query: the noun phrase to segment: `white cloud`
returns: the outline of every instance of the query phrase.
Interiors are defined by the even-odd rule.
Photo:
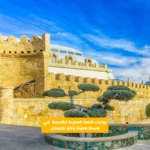
[[[82,49],[83,46],[84,48],[87,47],[86,43],[80,38],[77,36],[71,33],[67,32],[55,32],[57,33],[52,33],[51,36],[51,43],[54,44],[65,46],[66,46],[78,49]]]
[[[150,57],[146,57],[140,58],[136,57],[124,56],[118,53],[98,52],[100,53],[96,52],[94,54],[94,49],[91,53],[91,51],[86,53],[89,57],[90,56],[95,59],[99,61],[98,62],[102,64],[104,63],[109,65],[113,65],[116,67],[109,67],[109,69],[111,69],[113,73],[116,78],[121,79],[125,81],[129,78],[134,82],[141,83],[142,81],[142,79],[145,83],[148,79],[149,81],[150,67]]]
[[[130,52],[132,52],[140,54],[146,55],[148,54],[149,56],[150,50],[150,46],[145,45],[145,46],[141,48],[137,48],[134,43],[134,42],[123,39],[113,39],[108,37],[101,34],[96,35],[88,34],[84,34],[84,37],[88,38],[86,39],[92,42],[96,45],[101,47],[109,49],[113,49],[118,48],[118,49]]]
[[[131,80],[135,82],[139,82],[140,83],[143,79],[145,83],[147,81],[149,80],[150,68],[149,70],[150,66],[150,58],[143,58],[138,65],[136,64],[133,65],[129,67],[125,68],[113,68],[113,71],[115,75],[116,76],[121,79],[124,79],[131,78]]]
[[[117,66],[120,67],[126,67],[131,65],[132,64],[136,63],[140,61],[140,58],[136,57],[124,56],[118,53],[114,53],[102,52],[97,52],[91,51],[93,52],[88,52],[85,54],[95,59],[101,63],[104,63]]]

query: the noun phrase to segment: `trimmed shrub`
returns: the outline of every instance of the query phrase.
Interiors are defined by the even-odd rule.
[[[135,96],[136,94],[136,92],[135,91],[130,89],[129,87],[121,85],[116,85],[118,86],[110,86],[106,89],[109,90],[117,90],[121,91],[119,90],[124,91],[129,91],[133,93]]]
[[[44,91],[44,96],[53,97],[62,97],[66,96],[66,93],[61,91],[55,90],[50,90],[45,92]]]
[[[58,88],[53,88],[50,90],[55,91],[64,92],[64,93],[66,92],[62,89]]]
[[[103,108],[101,104],[94,104],[93,103],[92,108],[97,109]]]
[[[126,87],[128,86],[118,85],[113,85],[115,86],[110,86],[106,89],[109,90],[125,90],[130,91],[130,88]]]
[[[104,108],[107,110],[113,111],[114,109],[114,107],[109,105],[108,105]]]
[[[69,110],[65,112],[64,115],[66,117],[89,117],[87,113],[77,110]]]
[[[78,95],[79,93],[78,92],[73,90],[69,90],[68,93],[70,96]]]
[[[105,100],[108,100],[103,97],[99,97],[98,96],[97,101],[102,102],[107,101]]]
[[[64,90],[62,89],[57,88],[53,88],[53,89],[48,90],[42,93],[44,94],[41,95],[45,96],[52,97],[62,97],[66,96],[66,94]]]
[[[78,87],[80,90],[85,91],[99,91],[100,90],[99,86],[92,84],[79,84]]]
[[[45,91],[42,93],[42,96],[47,96],[48,94],[48,92],[49,90]]]
[[[149,103],[146,107],[146,116],[149,117],[150,117],[150,105]]]
[[[107,113],[106,110],[102,109],[93,109],[91,110],[90,110],[86,113],[91,117],[106,117]]]
[[[73,104],[66,102],[53,102],[55,103],[51,103],[47,106],[51,109],[65,110],[63,111],[67,110],[74,109],[75,106]]]
[[[108,100],[115,98],[114,99],[127,101],[133,98],[134,98],[135,94],[133,92],[125,90],[109,90],[105,92],[104,93],[102,97],[104,98],[99,98],[96,100],[101,100],[105,101],[105,99],[109,99]]]

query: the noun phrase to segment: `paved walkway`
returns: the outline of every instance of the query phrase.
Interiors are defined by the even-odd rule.
[[[17,126],[11,125],[2,125],[1,123],[0,128],[0,150],[64,150],[66,149],[55,148],[50,146],[44,142],[44,138],[42,134],[41,135],[41,130],[40,128],[32,127]],[[146,141],[146,140],[144,141],[137,141],[139,142],[135,145],[127,148],[122,148],[117,150],[150,150],[150,140]]]
[[[55,148],[50,146],[46,143],[44,141],[44,137],[41,133],[41,129],[40,128],[32,127],[17,126],[11,125],[0,125],[0,150],[62,150],[64,149]]]

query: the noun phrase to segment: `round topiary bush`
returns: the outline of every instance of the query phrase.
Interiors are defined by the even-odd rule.
[[[51,109],[54,109],[65,110],[63,111],[73,109],[76,107],[72,104],[67,102],[53,102],[55,103],[51,103],[47,106]]]
[[[79,84],[78,87],[80,90],[85,91],[99,91],[100,90],[99,86],[91,84]]]
[[[103,104],[94,104],[93,103],[92,108],[97,109],[103,108],[102,105]]]
[[[87,114],[91,117],[106,117],[107,113],[105,109],[90,109],[92,110],[88,110]]]
[[[150,105],[149,103],[146,107],[146,116],[149,117],[150,117]]]
[[[120,100],[127,101],[133,98],[134,98],[135,94],[135,93],[130,90],[131,91],[125,90],[106,90],[108,91],[104,92],[102,97],[98,97],[97,100],[101,102],[104,101],[106,100],[104,99],[112,99],[114,96],[116,100]]]
[[[62,89],[56,88],[52,88],[52,89],[45,91],[44,91],[42,95],[44,96],[53,97],[62,97],[66,96],[66,94],[64,90]]]
[[[62,91],[54,90],[50,90],[45,92],[44,91],[43,96],[48,96],[51,97],[49,96],[54,97],[62,97],[66,96],[66,93]]]
[[[130,88],[126,86],[120,85],[113,85],[115,86],[110,86],[106,89],[109,90],[125,90],[130,91]]]
[[[53,88],[50,90],[55,91],[64,92],[64,93],[66,92],[62,89],[58,88]]]
[[[78,92],[73,90],[69,90],[68,93],[70,96],[78,95],[79,93]]]
[[[106,110],[113,111],[114,109],[114,107],[109,105],[108,104],[105,108]]]
[[[69,110],[65,112],[64,115],[66,117],[89,117],[87,113],[77,110]]]

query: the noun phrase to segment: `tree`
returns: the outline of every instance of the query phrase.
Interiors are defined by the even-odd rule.
[[[64,116],[67,117],[104,117],[107,115],[107,111],[105,110],[112,111],[114,110],[114,107],[109,105],[111,99],[121,100],[123,101],[127,101],[133,98],[136,94],[137,93],[126,86],[112,86],[108,87],[107,91],[103,93],[103,95],[102,96],[97,98],[98,101],[102,103],[100,104],[95,104],[90,107],[89,108],[74,104],[74,99],[72,98],[76,95],[78,95],[87,91],[99,91],[100,88],[96,85],[90,84],[79,84],[78,87],[80,91],[80,92],[75,91],[73,90],[69,90],[67,94],[63,89],[55,88],[54,88],[44,92],[43,95],[43,96],[56,97],[61,97],[68,96],[70,99],[70,103],[66,102],[54,102],[49,104],[48,107],[51,109],[57,109],[65,111]]]
[[[79,105],[75,105],[74,102],[73,97],[76,95],[78,95],[87,91],[99,91],[100,88],[96,85],[90,84],[79,84],[78,87],[80,90],[80,92],[75,91],[73,90],[69,90],[68,93],[64,93],[66,92],[62,89],[53,88],[53,89],[46,91],[43,94],[43,96],[56,97],[62,97],[67,96],[70,98],[70,102],[54,102],[49,104],[48,107],[51,109],[57,109],[65,111],[64,114],[65,117],[106,117],[107,115],[107,111],[113,111],[114,109],[114,107],[109,105],[111,99],[115,99],[120,100],[127,101],[133,98],[136,94],[136,92],[125,86],[112,86],[108,87],[107,91],[103,93],[103,95],[102,96],[97,98],[98,101],[102,103],[100,104],[95,104],[88,108],[89,107],[84,107]],[[80,134],[81,137],[85,136],[85,134]],[[91,136],[91,134],[89,134],[87,135]]]
[[[98,97],[97,100],[100,102],[102,102],[101,108],[102,107],[105,109],[112,109],[111,105],[110,107],[109,104],[112,98],[113,99],[114,99],[122,101],[128,101],[132,99],[133,99],[136,94],[137,93],[133,90],[132,90],[126,86],[121,85],[117,86],[112,86],[108,87],[107,91],[103,93],[102,97]]]
[[[54,97],[63,97],[68,96],[70,99],[70,103],[62,102],[56,102],[49,104],[49,108],[51,109],[55,109],[68,110],[68,107],[72,109],[74,108],[79,110],[82,111],[88,110],[86,108],[79,105],[74,105],[74,102],[73,97],[76,95],[78,95],[85,92],[90,91],[94,91],[92,92],[99,91],[100,88],[96,85],[90,84],[80,84],[79,83],[78,88],[81,91],[79,92],[78,92],[74,90],[69,90],[68,93],[64,93],[66,92],[62,89],[56,88],[54,88],[44,92],[43,95],[43,96]]]

